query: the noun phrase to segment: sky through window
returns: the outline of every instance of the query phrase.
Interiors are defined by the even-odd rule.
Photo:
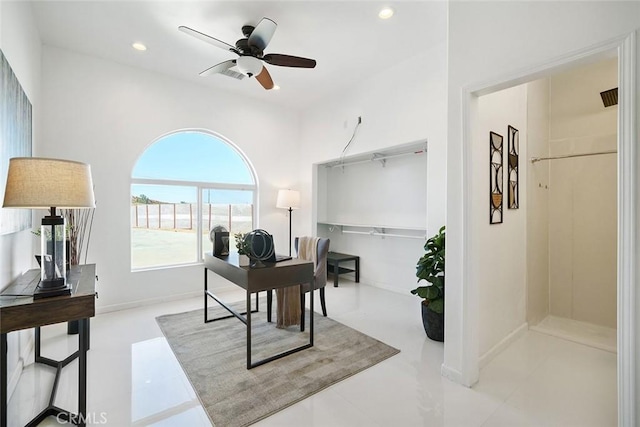
[[[250,169],[239,154],[226,142],[212,135],[194,131],[183,131],[163,137],[147,148],[137,161],[132,174],[132,179],[153,179],[215,183],[247,184],[253,187],[254,183]],[[132,196],[145,196],[152,200],[168,203],[195,203],[197,195],[193,188],[186,187],[159,185],[133,184],[131,188]],[[203,195],[205,203],[218,203],[249,204],[253,203],[253,191],[205,190]]]

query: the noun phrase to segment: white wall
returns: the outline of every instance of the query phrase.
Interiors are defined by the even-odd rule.
[[[427,211],[426,213],[427,156],[423,154],[409,154],[402,157],[390,158],[383,163],[379,161],[356,164],[344,167],[327,168],[325,172],[327,176],[326,182],[327,190],[325,219],[336,222],[350,224],[376,224],[422,228],[426,227]]]
[[[616,329],[617,207],[617,158],[614,154],[549,161],[550,180],[549,199],[549,258],[550,314],[592,323]],[[617,57],[555,75],[550,78],[549,124],[550,153],[552,156],[617,150],[617,106],[604,108],[599,92],[617,87]]]
[[[428,139],[428,176],[422,188],[427,190],[427,216],[420,221],[411,220],[411,225],[426,224],[429,235],[435,234],[445,221],[446,91],[446,46],[444,42],[392,68],[362,80],[361,84],[344,93],[333,93],[326,101],[305,112],[302,118],[301,161],[300,176],[303,201],[301,210],[296,213],[299,219],[297,229],[304,233],[315,233],[315,215],[312,208],[312,164],[339,158],[353,131],[358,116],[362,116],[362,124],[346,155],[368,152],[424,139]],[[408,290],[416,287],[415,265],[422,253],[424,241],[407,239],[373,239],[368,236],[341,236],[332,232],[332,250],[361,255],[361,275],[371,284],[408,294]],[[404,187],[416,188],[411,179],[424,181],[424,170],[414,176],[394,179],[394,184],[401,193]],[[407,220],[401,207],[392,207],[386,214],[387,222],[398,224]],[[360,203],[368,207],[371,191],[362,192]],[[366,186],[372,184],[362,174],[360,184]],[[419,321],[419,309],[416,307],[416,321]],[[355,169],[348,174],[358,173]]]
[[[355,139],[345,154],[352,155],[428,138],[428,164],[429,178],[427,183],[428,227],[435,234],[445,221],[445,191],[446,173],[444,161],[446,154],[446,45],[443,43],[428,49],[422,54],[397,65],[390,69],[363,79],[362,83],[347,92],[333,94],[324,102],[304,112],[302,120],[300,183],[308,190],[303,192],[303,208],[300,212],[305,232],[311,231],[313,227],[311,204],[312,164],[338,158],[352,134],[358,116],[362,116],[362,124]]]
[[[41,108],[40,84],[41,68],[41,46],[37,29],[31,14],[31,7],[28,3],[14,2],[0,2],[0,47],[28,97],[32,105],[34,149],[36,153],[40,142],[40,135],[39,124]],[[0,236],[0,290],[25,271],[33,267],[34,244],[35,239],[29,230]],[[20,359],[27,356],[32,343],[32,330],[27,330],[8,334],[8,352],[7,356],[9,387],[10,394],[17,382],[24,360]]]
[[[485,355],[509,335],[524,324],[526,316],[526,240],[527,192],[526,180],[528,166],[524,155],[527,151],[527,85],[521,85],[480,97],[477,102],[478,122],[473,131],[473,141],[471,149],[471,169],[473,183],[470,192],[471,210],[482,214],[474,215],[472,225],[473,232],[471,253],[476,257],[474,275],[477,279],[480,311],[478,321],[479,343],[479,355]],[[489,174],[489,131],[503,135],[503,224],[489,224],[489,197],[490,191]],[[519,172],[520,176],[519,209],[508,209],[508,172],[507,168],[508,150],[508,124],[519,130]]]
[[[547,157],[549,153],[549,79],[540,79],[527,84],[527,150],[523,152],[523,160],[527,165],[526,181],[522,183],[527,186],[527,321],[530,326],[538,323],[549,314],[549,218],[548,214],[549,198],[549,162],[545,161],[532,164],[528,161],[533,157]]]
[[[389,234],[411,235],[418,238],[348,234],[348,231],[366,233],[375,229],[358,227],[343,227],[347,230],[343,234],[340,226],[318,226],[318,235],[330,238],[332,251],[360,255],[360,281],[408,295],[416,286],[415,265],[424,252],[424,237],[427,224],[427,158],[426,154],[410,154],[424,149],[424,143],[419,143],[411,148],[405,156],[388,158],[384,163],[367,161],[342,167],[328,168],[320,164],[318,172],[319,177],[317,192],[326,194],[317,205],[325,205],[318,212],[318,220],[333,223],[378,226],[377,230]]]
[[[449,2],[448,53],[448,76],[447,213],[448,238],[447,251],[446,341],[443,371],[447,376],[466,384],[472,384],[478,379],[478,337],[474,330],[478,315],[478,296],[474,289],[474,281],[470,274],[475,268],[466,269],[467,261],[464,257],[464,211],[472,218],[486,216],[485,206],[480,210],[473,209],[470,199],[463,194],[465,178],[463,151],[470,148],[464,146],[461,88],[479,86],[486,82],[498,82],[501,78],[529,67],[540,66],[556,58],[635,31],[640,27],[640,2]],[[468,263],[475,266],[475,253],[469,253]],[[470,282],[462,286],[466,276]]]
[[[201,291],[203,285],[202,266],[152,270],[132,273],[130,265],[130,178],[132,169],[138,157],[151,142],[165,133],[184,128],[208,129],[220,134],[236,144],[248,157],[257,171],[260,184],[258,214],[260,226],[274,234],[277,247],[286,247],[288,224],[281,210],[274,208],[278,188],[295,187],[297,183],[299,119],[295,111],[235,97],[230,94],[183,82],[164,76],[52,47],[45,47],[43,53],[43,107],[47,114],[42,121],[42,133],[46,136],[41,154],[78,160],[91,164],[97,205],[88,261],[97,263],[99,298],[97,302],[99,309],[121,308],[146,301],[168,298]],[[211,275],[215,286],[229,286],[221,280]]]

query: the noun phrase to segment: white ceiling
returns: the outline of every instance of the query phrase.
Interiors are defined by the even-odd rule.
[[[247,96],[294,107],[303,107],[337,90],[343,90],[369,76],[421,53],[431,46],[444,41],[446,37],[446,3],[441,1],[398,1],[390,2],[356,1],[65,1],[32,1],[34,14],[43,44],[60,47],[152,71]],[[237,56],[177,31],[179,24],[191,27],[233,45],[237,39],[242,38],[241,27],[248,24],[256,25],[262,17],[269,17],[279,25],[265,53],[280,53],[317,59],[316,69],[298,69],[267,65],[273,79],[282,89],[267,91],[252,79],[237,80],[223,75],[200,77],[198,73],[215,64]],[[378,19],[377,12],[390,3],[396,12],[390,20]],[[133,41],[144,42],[149,49],[139,53],[130,47]]]

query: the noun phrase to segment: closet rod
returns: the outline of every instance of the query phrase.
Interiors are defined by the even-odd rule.
[[[343,230],[342,233],[349,234],[357,234],[375,236],[388,237],[403,238],[418,239],[422,240],[426,239],[426,236],[415,236],[399,234],[386,233],[374,232],[361,232],[355,231]]]
[[[357,234],[366,235],[370,235],[373,233],[371,232],[363,232],[353,231],[343,230],[342,233],[347,234]]]
[[[597,152],[565,155],[545,157],[535,157],[531,158],[531,163],[535,163],[539,161],[548,160],[561,159],[577,157],[592,156],[597,155],[614,154],[618,152],[615,150],[611,150],[609,151]]]

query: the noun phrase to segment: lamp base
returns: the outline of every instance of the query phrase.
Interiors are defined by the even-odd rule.
[[[60,287],[43,287],[42,288],[40,284],[35,290],[33,296],[34,300],[51,297],[66,295],[71,295],[72,288],[68,285],[64,285]]]

